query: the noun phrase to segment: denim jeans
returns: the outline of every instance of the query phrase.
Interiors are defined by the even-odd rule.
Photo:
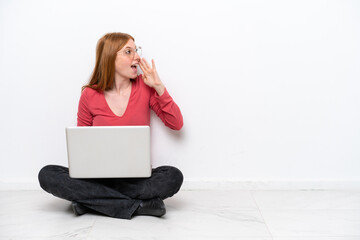
[[[153,169],[151,177],[147,178],[112,178],[90,179],[78,179],[70,178],[68,168],[62,166],[52,165],[48,165],[41,169],[38,176],[40,185],[45,191],[52,194],[57,197],[71,201],[77,202],[88,208],[111,217],[127,219],[130,219],[142,200],[157,198],[165,199],[172,196],[179,191],[183,181],[183,176],[180,170],[171,166],[163,166]]]

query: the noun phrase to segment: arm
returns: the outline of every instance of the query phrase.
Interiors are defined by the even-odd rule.
[[[143,78],[144,83],[153,89],[150,100],[150,106],[154,111],[160,118],[164,123],[164,124],[172,129],[176,130],[180,130],[183,125],[183,118],[179,108],[173,100],[167,91],[164,85],[161,81],[157,72],[154,60],[152,60],[152,68],[144,58],[140,61],[139,65],[144,73]]]
[[[183,118],[181,112],[179,108],[167,91],[165,87],[162,95],[160,97],[156,91],[153,92],[150,99],[150,105],[151,107],[154,111],[164,123],[165,125],[174,130],[179,130],[182,128],[183,124]]]
[[[92,126],[93,121],[93,117],[90,111],[89,112],[88,103],[87,92],[85,88],[81,95],[79,102],[78,108],[77,119],[77,126]]]

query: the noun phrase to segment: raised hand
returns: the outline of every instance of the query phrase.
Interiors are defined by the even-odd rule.
[[[152,58],[152,66],[147,62],[145,58],[141,58],[139,64],[140,67],[144,74],[143,75],[143,79],[145,84],[146,84],[150,87],[154,88],[160,97],[164,92],[165,90],[165,87],[161,81],[157,72],[154,60]]]

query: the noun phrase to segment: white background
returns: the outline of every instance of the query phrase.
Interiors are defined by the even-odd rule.
[[[242,181],[360,181],[360,1],[188,1],[72,1],[68,0],[56,1],[10,1],[0,0],[0,101],[1,113],[0,136],[0,182],[36,182],[39,169],[48,164],[67,165],[64,127],[76,125],[76,116],[81,87],[88,81],[95,62],[95,48],[98,39],[108,32],[126,32],[135,37],[136,44],[143,47],[143,54],[148,60],[155,59],[161,79],[182,111],[184,118],[184,128],[179,132],[170,130],[152,113],[153,166],[169,164],[179,167],[187,180]]]

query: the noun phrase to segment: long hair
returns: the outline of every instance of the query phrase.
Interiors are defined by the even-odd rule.
[[[114,33],[108,33],[98,40],[96,50],[96,61],[94,69],[91,77],[88,83],[82,87],[82,91],[87,87],[91,88],[98,91],[104,91],[109,90],[113,87],[115,78],[115,65],[116,53],[125,46],[127,42],[131,39],[135,41],[131,35],[124,33],[116,32]]]

